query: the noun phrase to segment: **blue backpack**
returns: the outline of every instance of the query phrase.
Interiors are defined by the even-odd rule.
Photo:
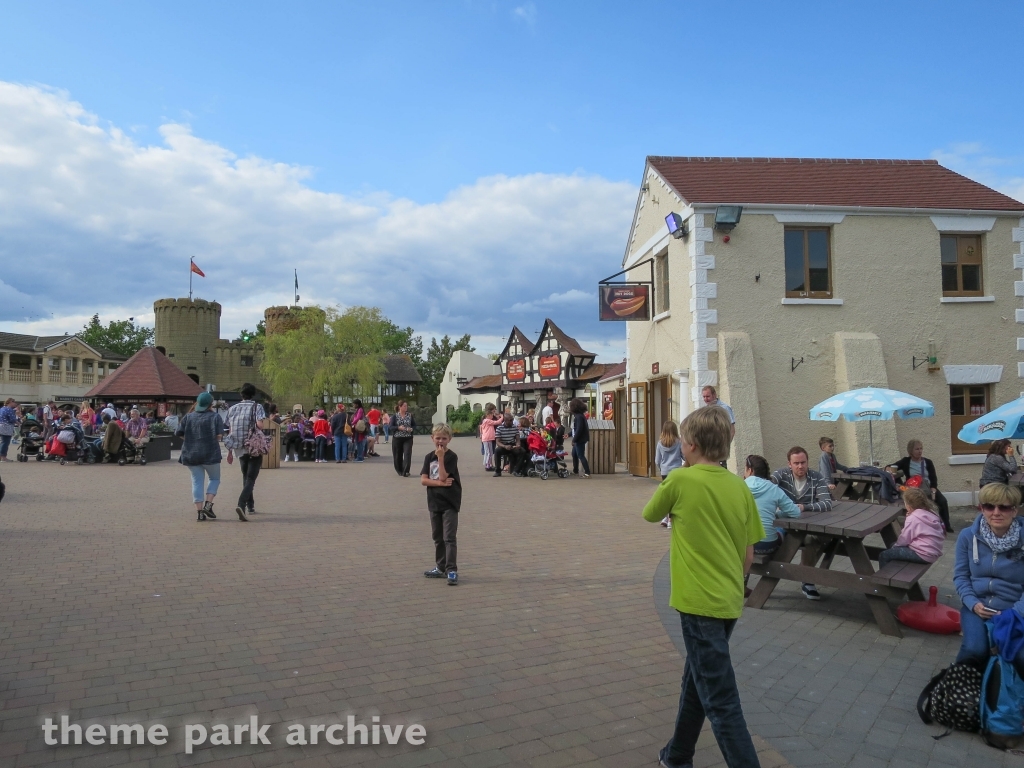
[[[1012,663],[1004,659],[997,653],[993,653],[983,676],[980,703],[981,733],[989,745],[1004,750],[1016,748],[1024,736],[1024,681],[1018,675]],[[995,651],[997,647],[993,634],[993,625],[991,621],[987,622],[990,643]],[[1004,613],[1016,613],[1012,610]]]

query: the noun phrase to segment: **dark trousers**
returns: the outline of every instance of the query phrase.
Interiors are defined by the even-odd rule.
[[[286,433],[285,442],[285,456],[294,455],[297,461],[301,452],[303,439],[301,434],[296,431]]]
[[[573,473],[577,474],[579,470],[579,463],[582,463],[584,473],[590,475],[590,469],[588,461],[586,457],[586,448],[587,442],[581,443],[572,443]]]
[[[939,514],[946,530],[951,532],[952,528],[950,521],[949,505],[945,496],[937,489],[935,489],[935,496],[934,500],[938,508]]]
[[[522,473],[524,462],[525,464],[526,451],[520,448],[510,448],[499,443],[495,449],[494,460],[494,472],[497,477],[501,475],[502,459],[507,457],[508,466],[511,472]]]
[[[256,480],[260,472],[264,456],[238,455],[239,463],[243,478],[243,487],[238,502],[237,506],[250,511],[254,510],[254,497],[253,493]]]
[[[456,539],[458,524],[458,511],[453,509],[445,509],[438,512],[430,511],[431,530],[435,549],[435,560],[438,570],[445,573],[452,571],[457,571],[457,548]]]
[[[881,551],[878,556],[879,567],[884,566],[893,561],[899,561],[924,564],[928,562],[921,557],[908,546],[895,546]]]
[[[396,436],[392,440],[392,450],[395,470],[401,476],[408,474],[411,470],[413,441],[413,437],[409,436]]]
[[[672,768],[680,768],[692,764],[696,743],[706,717],[711,721],[712,729],[727,766],[731,768],[759,768],[759,761],[744,719],[729,650],[729,639],[737,621],[680,613],[684,643],[687,655],[682,680],[680,702],[674,734],[660,753],[663,764]]]
[[[319,435],[315,437],[315,443],[316,447],[315,452],[315,460],[319,461],[326,458],[326,447],[328,440],[327,436]]]

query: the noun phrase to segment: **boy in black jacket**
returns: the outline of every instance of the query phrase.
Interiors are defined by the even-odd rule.
[[[458,523],[458,515],[461,505],[462,490],[457,463],[457,455],[447,447],[452,437],[451,428],[446,424],[435,424],[432,430],[432,439],[436,449],[426,455],[421,472],[421,484],[427,488],[428,511],[430,515],[432,535],[435,547],[436,566],[423,574],[428,578],[447,578],[448,585],[453,586],[458,584],[456,556],[457,550],[456,538]]]

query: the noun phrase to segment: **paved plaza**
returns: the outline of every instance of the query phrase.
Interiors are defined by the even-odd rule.
[[[479,442],[457,438],[465,495],[459,535],[460,586],[422,578],[433,558],[423,489],[416,478],[396,478],[389,457],[344,465],[289,464],[262,473],[257,488],[257,513],[249,524],[239,522],[232,511],[240,486],[239,471],[225,464],[217,521],[195,523],[186,470],[175,463],[128,466],[3,465],[8,494],[0,509],[2,615],[0,619],[0,766],[215,765],[390,766],[653,766],[674,722],[682,666],[677,619],[667,608],[667,532],[639,517],[655,483],[621,474],[584,480],[495,479],[480,468]],[[741,694],[764,768],[791,766],[1017,765],[1022,760],[985,747],[977,737],[957,733],[937,742],[912,707],[925,681],[954,655],[958,640],[908,631],[902,641],[880,635],[862,598],[823,591],[823,602],[810,604],[784,583],[762,611],[746,611],[732,639]],[[288,746],[286,725],[344,723],[350,714],[360,723],[423,724],[428,732],[424,745]],[[63,715],[78,724],[166,723],[171,734],[164,746],[46,746],[42,720]],[[268,725],[270,745],[202,746],[185,755],[184,725],[246,724],[253,714]],[[707,730],[695,766],[723,764]],[[951,593],[949,555],[934,570],[944,596]],[[415,472],[429,443],[417,437]]]

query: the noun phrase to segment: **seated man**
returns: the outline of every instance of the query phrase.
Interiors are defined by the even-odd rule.
[[[832,507],[832,500],[829,488],[829,481],[816,471],[808,469],[808,455],[806,450],[796,445],[790,449],[787,455],[788,468],[773,471],[772,478],[797,506],[801,513],[808,512],[816,513],[829,511]],[[818,537],[807,536],[801,551],[801,564],[812,567],[816,565],[822,540]],[[813,584],[805,582],[802,586],[802,593],[810,600],[820,600],[820,595]]]
[[[511,413],[506,412],[503,421],[495,429],[496,446],[495,450],[494,477],[501,477],[502,457],[508,457],[509,470],[514,474],[519,474],[525,452],[519,434],[519,430],[514,423]]]
[[[132,409],[130,418],[126,425],[125,432],[128,440],[137,450],[149,443],[148,424],[146,419],[142,418],[138,409]]]
[[[111,418],[109,414],[104,412],[102,420],[103,425],[102,448],[105,462],[116,462],[120,451],[123,438],[123,433],[117,421]]]

